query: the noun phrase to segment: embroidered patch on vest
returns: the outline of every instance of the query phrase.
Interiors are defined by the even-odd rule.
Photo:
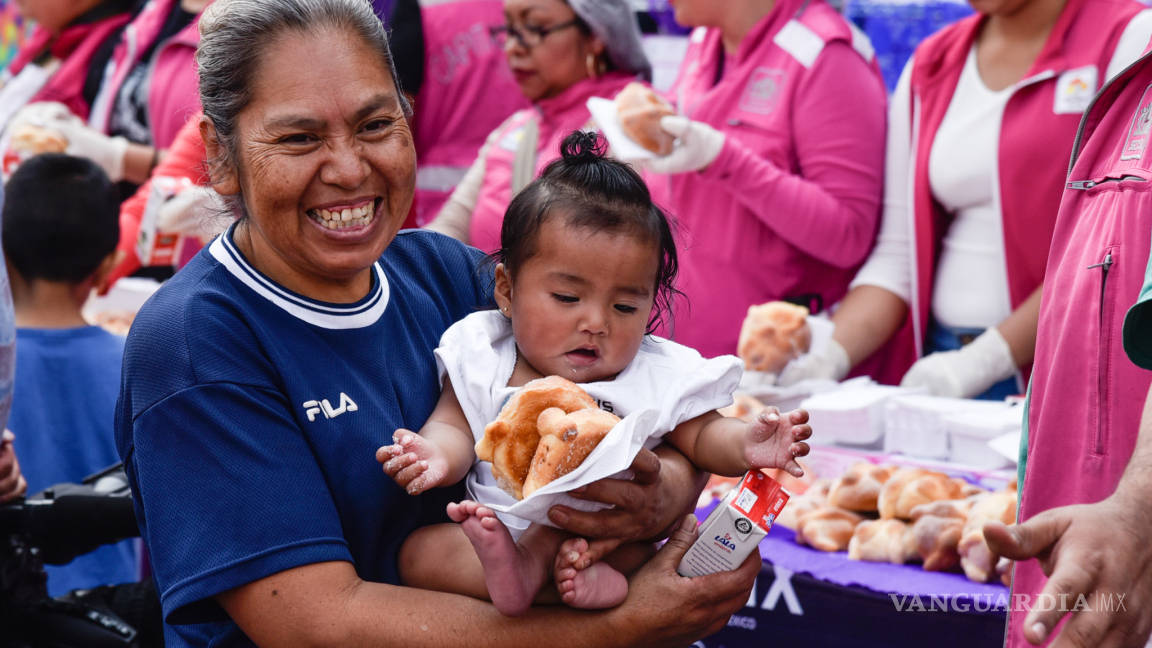
[[[776,108],[784,74],[783,70],[765,68],[761,67],[754,70],[746,86],[738,107],[743,111],[766,115],[772,113]]]
[[[1096,66],[1090,65],[1063,72],[1056,81],[1053,111],[1056,114],[1078,114],[1087,109],[1097,90],[1098,72]]]
[[[1137,160],[1142,158],[1148,147],[1149,136],[1152,129],[1152,83],[1144,91],[1133,115],[1126,139],[1121,154],[1120,160]]]

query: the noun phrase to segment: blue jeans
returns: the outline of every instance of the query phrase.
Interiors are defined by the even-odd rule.
[[[979,329],[956,327],[949,327],[941,325],[933,319],[929,325],[928,338],[925,353],[931,353],[941,351],[947,351],[958,350],[984,332],[984,329]],[[1009,396],[1021,394],[1016,376],[1012,376],[993,385],[986,391],[974,397],[974,399],[999,401]]]

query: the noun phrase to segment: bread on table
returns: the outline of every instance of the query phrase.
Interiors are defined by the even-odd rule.
[[[492,462],[492,473],[502,488],[518,499],[523,499],[523,486],[540,442],[540,435],[537,427],[539,416],[544,410],[555,407],[567,413],[588,408],[596,408],[596,403],[586,392],[574,383],[558,376],[550,376],[528,382],[508,400],[495,420],[486,426],[484,435],[474,448],[479,460]]]
[[[644,148],[662,157],[672,152],[675,138],[660,127],[661,118],[676,114],[671,105],[652,89],[638,82],[631,82],[615,98],[618,120],[625,135]]]
[[[734,393],[734,403],[718,410],[721,415],[733,418],[738,418],[747,422],[753,422],[760,412],[766,409],[766,405],[757,399],[741,392]]]
[[[979,496],[974,496],[961,499],[940,500],[916,506],[912,510],[910,519],[915,520],[928,515],[947,518],[955,518],[965,522],[974,503]]]
[[[1016,491],[1008,489],[989,494],[975,502],[966,521],[958,547],[961,566],[969,579],[979,582],[985,582],[998,575],[997,567],[1000,557],[991,550],[983,533],[983,527],[986,522],[995,520],[1007,524],[1012,524],[1016,518]]]
[[[582,409],[569,413],[555,407],[544,410],[538,417],[538,429],[540,440],[522,487],[522,496],[527,497],[544,485],[570,472],[578,467],[615,425],[620,421],[619,417],[595,407]]]
[[[857,525],[848,545],[848,558],[855,560],[904,564],[909,558],[909,551],[906,547],[905,536],[909,526],[901,520],[888,519],[890,520],[866,520]]]
[[[962,487],[946,474],[918,468],[901,468],[895,472],[884,485],[878,503],[878,509],[881,519],[911,519],[912,510],[917,506],[935,501],[955,499],[960,496]]]
[[[799,517],[796,530],[796,541],[801,544],[806,544],[817,550],[828,552],[842,551],[847,548],[856,526],[864,520],[862,516],[846,510],[830,506],[822,506]]]
[[[807,322],[808,309],[787,302],[776,301],[758,305],[750,306],[741,328],[738,342],[737,355],[745,361],[745,369],[770,373],[778,373],[793,359],[807,352],[811,345],[811,332]]]
[[[890,466],[879,466],[866,462],[859,462],[851,467],[831,484],[827,500],[830,505],[853,511],[866,512],[874,512],[884,484],[894,472],[894,468]]]
[[[818,479],[810,485],[805,492],[790,499],[787,505],[776,519],[774,524],[797,530],[800,518],[809,513],[827,505],[827,495],[832,480]]]
[[[927,571],[944,571],[954,568],[959,563],[958,545],[965,522],[964,518],[922,515],[910,525],[907,541],[916,559],[923,561],[923,569]]]

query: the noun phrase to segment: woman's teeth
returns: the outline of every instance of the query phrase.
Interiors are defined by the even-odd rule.
[[[373,214],[373,202],[359,207],[339,210],[313,209],[308,212],[312,218],[328,229],[341,229],[364,226],[371,221]]]

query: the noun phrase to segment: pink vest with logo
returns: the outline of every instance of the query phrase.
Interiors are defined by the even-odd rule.
[[[170,146],[179,130],[190,117],[200,112],[198,84],[194,53],[199,41],[199,14],[179,33],[158,46],[150,73],[149,116],[153,146],[164,149]],[[114,51],[106,73],[104,84],[93,107],[89,121],[92,126],[107,133],[116,96],[134,65],[142,64],[141,59],[158,37],[168,16],[180,0],[151,0],[125,29]]]
[[[1152,87],[1152,57],[1146,54],[1141,63],[1124,73],[1104,89],[1084,117],[1079,151],[1073,151],[1074,161],[1061,201],[1049,254],[1030,391],[1027,459],[1019,517],[1023,522],[1046,510],[1065,505],[1097,502],[1113,493],[1131,457],[1152,372],[1136,367],[1123,351],[1122,330],[1126,310],[1137,301],[1146,274],[1152,237]],[[1037,595],[1046,580],[1035,560],[1016,564],[1013,593]],[[1007,647],[1030,646],[1021,635],[1025,612],[1011,613]]]
[[[1062,161],[1068,159],[1081,113],[1096,90],[1103,85],[1105,74],[1123,29],[1144,6],[1129,0],[1069,0],[1036,61],[1007,103],[1003,113],[996,167],[999,172],[999,196],[1011,307],[1015,309],[1041,285],[1066,170]],[[895,339],[871,357],[861,369],[884,382],[897,384],[912,363],[924,353],[924,342],[930,315],[935,272],[943,237],[951,223],[951,215],[944,212],[931,196],[928,170],[932,143],[948,108],[969,52],[985,18],[976,14],[938,32],[916,48],[911,80],[912,132],[920,135],[913,144],[912,191],[915,271],[909,317]],[[1030,368],[1023,369],[1026,381]]]
[[[886,92],[868,40],[822,0],[782,0],[746,35],[734,56],[725,56],[719,29],[698,29],[693,35],[672,94],[680,112],[724,132],[726,143],[718,158],[704,171],[669,176],[657,183],[656,196],[667,193],[666,207],[679,224],[680,275],[678,285],[685,298],[676,300],[674,329],[662,332],[710,357],[735,352],[738,333],[750,305],[789,297],[829,307],[843,295],[852,276],[874,243],[881,202]]]
[[[611,72],[598,79],[585,79],[568,88],[558,95],[541,101],[512,115],[495,131],[492,145],[488,147],[485,163],[485,176],[470,221],[470,244],[486,252],[492,252],[500,247],[500,231],[504,214],[513,197],[512,180],[516,151],[526,128],[532,120],[539,125],[539,133],[534,178],[550,162],[560,157],[560,143],[572,131],[586,128],[592,118],[586,106],[587,98],[594,97],[612,98],[628,83],[637,79],[634,75],[620,72]]]
[[[422,226],[435,217],[476,157],[487,136],[511,114],[529,105],[513,79],[502,50],[492,39],[489,28],[503,24],[503,0],[422,0],[421,7],[425,44],[424,82],[414,102],[414,140],[419,159],[412,226]]]
[[[38,27],[21,48],[5,73],[14,77],[31,61],[47,51],[60,62],[60,66],[49,81],[34,95],[32,102],[52,101],[64,104],[74,115],[87,120],[90,108],[84,98],[83,93],[84,86],[94,54],[98,48],[131,18],[129,13],[118,13],[94,22],[68,26],[58,36]]]

